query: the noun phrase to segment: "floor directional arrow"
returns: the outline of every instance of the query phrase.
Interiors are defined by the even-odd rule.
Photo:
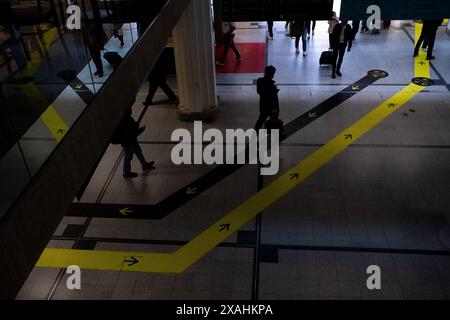
[[[222,232],[226,230],[227,231],[229,231],[231,226],[230,224],[223,224],[225,225],[221,225],[220,228],[219,232]]]
[[[65,130],[61,129],[60,129],[56,132],[61,135],[64,134]]]
[[[139,263],[139,259],[138,261],[135,257],[131,257],[131,260],[124,260],[124,263],[128,263],[128,267],[131,267]]]
[[[189,187],[187,190],[186,194],[188,195],[192,195],[197,193],[197,189],[196,187],[194,188]]]
[[[352,87],[354,89],[352,90],[356,90],[355,91],[360,89],[361,88],[357,85]]]
[[[123,208],[125,209],[121,209],[120,212],[122,215],[127,216],[128,213],[133,213],[133,211],[128,208]]]
[[[353,135],[351,134],[346,134],[345,137],[346,140],[348,140],[351,139],[349,140],[353,139]]]
[[[295,174],[291,174],[290,177],[291,180],[298,180],[300,177],[299,173],[293,173]]]
[[[309,117],[312,118],[318,117],[317,116],[317,114],[315,113],[309,113]]]
[[[388,106],[389,108],[393,108],[397,106],[397,104],[395,103],[389,103]]]

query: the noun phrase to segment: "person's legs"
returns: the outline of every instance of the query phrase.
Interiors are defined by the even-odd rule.
[[[94,63],[96,67],[97,71],[96,70],[96,75],[103,76],[103,63],[101,57],[101,52],[100,48],[90,46],[88,49]]]
[[[311,33],[311,21],[306,21],[305,24],[306,31],[308,38],[310,37]]]
[[[305,29],[302,35],[302,45],[303,53],[306,54],[307,50],[307,30]]]
[[[422,49],[427,49],[429,44],[429,38],[427,35],[424,39],[422,47]]]
[[[269,114],[264,112],[260,112],[260,113],[259,117],[255,126],[255,130],[258,131],[262,128],[265,122],[269,116]]]
[[[131,173],[132,175],[131,168],[131,162],[134,156],[135,150],[134,145],[126,145],[128,146],[123,146],[124,153],[123,166],[123,176],[128,177],[126,176],[130,176]]]
[[[143,169],[144,169],[148,166],[148,162],[146,160],[144,156],[141,148],[138,142],[134,146],[134,153],[137,157],[140,162]]]
[[[425,38],[427,33],[426,33],[424,29],[423,29],[419,38],[415,47],[414,54],[414,56],[417,56],[419,54],[419,50]]]
[[[236,60],[239,61],[241,60],[241,56],[240,53],[237,48],[235,44],[234,40],[231,41],[231,46],[230,46],[236,57]]]
[[[272,38],[273,38],[273,30],[274,22],[272,21],[267,21],[268,27],[269,36]]]
[[[342,76],[341,72],[341,68],[345,54],[346,50],[346,46],[344,45],[339,45],[339,58],[337,64],[336,74],[339,74],[337,75]]]
[[[153,99],[156,93],[159,86],[157,82],[154,81],[150,81],[149,84],[149,89],[147,97],[144,103],[144,105],[149,105],[153,103]]]
[[[314,35],[315,30],[316,26],[316,20],[313,20],[312,23],[312,34]]]
[[[228,55],[228,52],[231,45],[231,38],[229,36],[225,36],[224,39],[225,40],[224,42],[223,55],[221,59],[219,61],[220,64],[224,64],[225,61]]]
[[[336,77],[336,73],[337,61],[339,53],[339,48],[337,46],[333,49],[332,64],[332,78],[334,78]]]
[[[159,84],[160,87],[170,100],[172,100],[172,101],[177,99],[176,95],[167,83],[168,82],[164,81]]]
[[[298,35],[295,39],[295,47],[298,52],[299,49],[300,35],[299,37]]]
[[[436,30],[432,30],[429,35],[428,38],[429,43],[428,44],[428,48],[427,59],[432,59],[433,57],[433,53],[435,42],[437,32],[437,28]]]
[[[331,50],[332,46],[332,35],[330,32],[329,37],[329,47]]]

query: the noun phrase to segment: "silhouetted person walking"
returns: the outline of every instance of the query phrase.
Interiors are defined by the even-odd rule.
[[[350,53],[352,46],[352,39],[353,35],[352,28],[346,21],[342,21],[341,23],[335,26],[333,32],[331,36],[331,41],[333,52],[332,77],[334,80],[337,74],[340,78],[342,76],[341,69],[344,57],[347,47]]]
[[[230,22],[228,23],[223,23],[222,26],[222,30],[224,45],[223,55],[221,59],[217,61],[216,60],[216,65],[220,66],[224,66],[225,61],[228,55],[228,52],[230,48],[232,49],[236,57],[235,56],[234,62],[241,62],[242,60],[240,53],[237,48],[234,41],[236,28],[234,23]]]
[[[276,72],[276,68],[272,66],[266,67],[264,77],[257,79],[257,92],[260,96],[260,113],[259,117],[255,126],[255,130],[259,131],[263,126],[265,122],[271,115],[276,113],[278,116],[279,110],[279,104],[278,95],[279,89],[277,88],[273,79]]]
[[[138,123],[132,117],[132,112],[131,107],[124,116],[114,134],[113,143],[122,145],[124,151],[123,174],[124,178],[135,178],[139,175],[131,171],[131,162],[135,154],[140,162],[144,171],[146,171],[154,169],[154,161],[147,162],[144,156],[141,148],[138,142],[137,137],[145,131],[146,127],[142,127],[140,128]]]
[[[144,106],[148,106],[153,104],[153,99],[158,89],[160,87],[167,96],[171,102],[176,101],[177,97],[176,95],[167,83],[167,77],[169,61],[169,53],[166,48],[161,54],[149,75],[149,90],[148,95],[145,101],[143,102]]]

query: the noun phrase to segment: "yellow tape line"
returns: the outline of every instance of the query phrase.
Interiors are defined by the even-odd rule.
[[[261,191],[251,197],[203,232],[182,248],[172,254],[139,253],[96,251],[85,251],[61,249],[46,249],[42,255],[36,266],[43,267],[64,268],[72,265],[76,265],[83,269],[104,270],[118,270],[134,272],[181,273],[254,218],[299,185],[318,170],[345,150],[353,143],[382,121],[388,117],[425,88],[414,84],[410,84],[332,140],[281,176]],[[134,259],[138,259],[138,263],[130,267],[124,262]],[[229,225],[229,230],[221,231],[224,225]]]

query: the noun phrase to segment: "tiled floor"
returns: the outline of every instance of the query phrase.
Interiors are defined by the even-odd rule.
[[[92,271],[82,271],[82,290],[69,291],[66,286],[67,275],[64,270],[35,268],[19,294],[18,299],[400,299],[450,299],[450,250],[438,235],[450,218],[450,132],[450,93],[444,82],[450,80],[450,39],[443,28],[439,32],[431,78],[443,81],[427,89],[296,188],[183,273],[177,275]],[[327,24],[319,23],[314,37],[309,40],[308,57],[295,56],[293,40],[284,36],[284,23],[276,23],[275,40],[268,42],[268,61],[279,69],[276,77],[280,90],[281,118],[288,123],[367,74],[370,69],[382,69],[390,74],[344,102],[285,141],[281,147],[280,174],[285,172],[408,84],[414,76],[412,29],[392,29],[379,35],[358,34],[353,51],[346,56],[342,79],[331,80],[329,69],[318,66],[319,54],[328,48]],[[144,220],[65,217],[48,248],[73,248],[82,241],[96,250],[134,252],[173,252],[277,177],[259,177],[257,167],[247,165],[160,220]],[[206,166],[175,167],[170,160],[170,135],[175,128],[185,128],[192,131],[192,124],[178,122],[174,105],[162,104],[151,107],[142,117],[149,129],[140,137],[144,153],[157,162],[157,170],[131,181],[122,179],[120,147],[110,146],[83,197],[82,202],[102,204],[154,204],[213,169]],[[260,74],[218,74],[217,79],[221,102],[215,123],[203,124],[207,128],[251,128],[257,118],[258,104],[254,81]],[[236,42],[265,42],[265,25],[241,24]],[[374,292],[367,289],[367,268],[372,265],[381,266],[382,289]],[[146,88],[142,88],[134,110],[136,118],[141,114]]]

